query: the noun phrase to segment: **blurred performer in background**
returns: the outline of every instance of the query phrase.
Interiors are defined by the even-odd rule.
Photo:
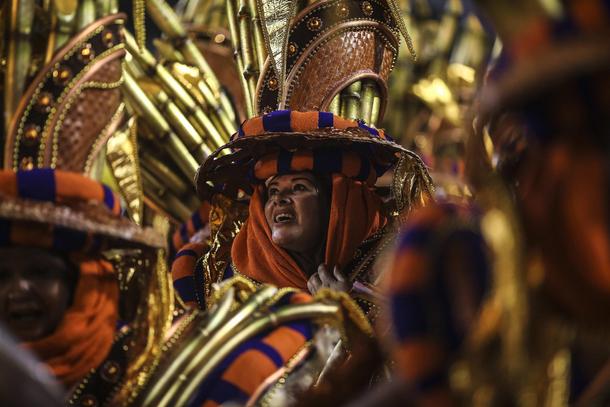
[[[610,349],[607,335],[610,268],[608,110],[610,51],[607,19],[610,7],[606,1],[564,1],[550,2],[479,2],[492,20],[505,46],[483,92],[476,141],[481,148],[476,159],[485,159],[481,133],[486,125],[497,152],[510,154],[498,174],[475,173],[476,216],[463,216],[463,212],[449,207],[428,208],[415,215],[406,228],[396,254],[390,287],[392,299],[391,313],[396,339],[394,350],[401,377],[408,383],[407,398],[425,405],[504,405],[603,406],[610,401]],[[469,231],[473,238],[450,241],[455,229]],[[522,127],[525,132],[515,137]]]

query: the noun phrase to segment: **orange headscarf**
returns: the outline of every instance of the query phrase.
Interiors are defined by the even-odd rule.
[[[351,179],[341,174],[333,174],[330,212],[326,243],[325,260],[327,267],[345,267],[352,258],[357,247],[367,238],[384,226],[386,219],[380,214],[381,200],[366,183]],[[248,219],[235,239],[231,251],[232,261],[239,272],[260,282],[273,284],[282,287],[294,287],[307,290],[308,276],[301,270],[293,258],[283,249],[273,243],[271,239],[271,232],[264,214],[264,201],[263,188],[259,186],[255,190],[250,202]]]
[[[75,255],[74,259],[80,264],[80,273],[72,305],[66,312],[55,332],[48,336],[38,340],[24,343],[24,347],[34,352],[48,367],[57,378],[66,388],[70,388],[84,377],[91,369],[96,367],[106,358],[113,341],[118,315],[118,284],[111,265],[107,262],[102,260],[83,259]]]

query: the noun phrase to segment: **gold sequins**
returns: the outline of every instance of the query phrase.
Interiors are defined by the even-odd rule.
[[[114,361],[110,360],[106,361],[102,367],[100,374],[102,378],[106,381],[113,383],[117,382],[119,378],[121,371],[120,365]]]
[[[363,1],[361,5],[362,12],[367,16],[371,16],[373,13],[373,5],[368,1]]]
[[[349,14],[349,7],[344,3],[338,3],[336,7],[336,15],[340,18],[346,18]]]
[[[311,31],[318,31],[321,29],[322,25],[322,20],[318,17],[313,17],[307,21],[307,28]]]
[[[268,80],[267,85],[270,90],[274,91],[278,89],[278,80],[274,77],[273,77]]]
[[[293,55],[297,52],[298,48],[298,47],[295,42],[290,42],[288,45],[288,51],[289,55]]]
[[[86,394],[80,398],[80,405],[84,407],[97,407],[99,403],[98,402],[96,397],[90,394]]]
[[[83,46],[78,54],[78,59],[82,62],[86,63],[90,62],[94,59],[95,55],[95,53],[91,46],[92,45],[87,43],[83,45]]]
[[[102,40],[105,45],[109,48],[113,46],[115,42],[114,34],[113,32],[109,30],[105,30],[102,34]]]
[[[23,157],[20,163],[20,169],[25,170],[32,170],[34,167],[34,161],[32,157],[28,156],[24,157]]]
[[[43,112],[49,112],[53,103],[53,96],[51,93],[47,92],[42,92],[39,96],[37,100],[36,105],[37,109]]]
[[[24,139],[26,143],[31,145],[37,141],[40,135],[40,127],[32,124],[33,125],[28,125],[24,130]]]
[[[72,71],[67,67],[58,67],[60,68],[56,69],[52,72],[53,81],[58,85],[60,85],[65,86],[70,80],[73,76]]]

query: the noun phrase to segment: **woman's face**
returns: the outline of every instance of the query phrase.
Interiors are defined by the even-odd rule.
[[[310,253],[318,248],[325,235],[325,224],[323,203],[324,198],[321,186],[314,176],[307,172],[290,174],[273,177],[267,184],[267,199],[264,209],[266,219],[270,228],[273,242],[284,249],[300,253]]]
[[[70,278],[71,266],[63,257],[55,253],[44,249],[25,247],[5,247],[0,249],[0,321],[5,324],[12,333],[22,341],[30,341],[39,339],[52,333],[60,323],[69,305],[71,290]]]

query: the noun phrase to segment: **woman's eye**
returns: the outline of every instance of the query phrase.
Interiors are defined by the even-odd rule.
[[[305,185],[301,184],[296,184],[293,188],[294,191],[306,191],[307,189]]]
[[[268,192],[269,196],[272,196],[277,195],[278,191],[276,188],[270,188]]]

